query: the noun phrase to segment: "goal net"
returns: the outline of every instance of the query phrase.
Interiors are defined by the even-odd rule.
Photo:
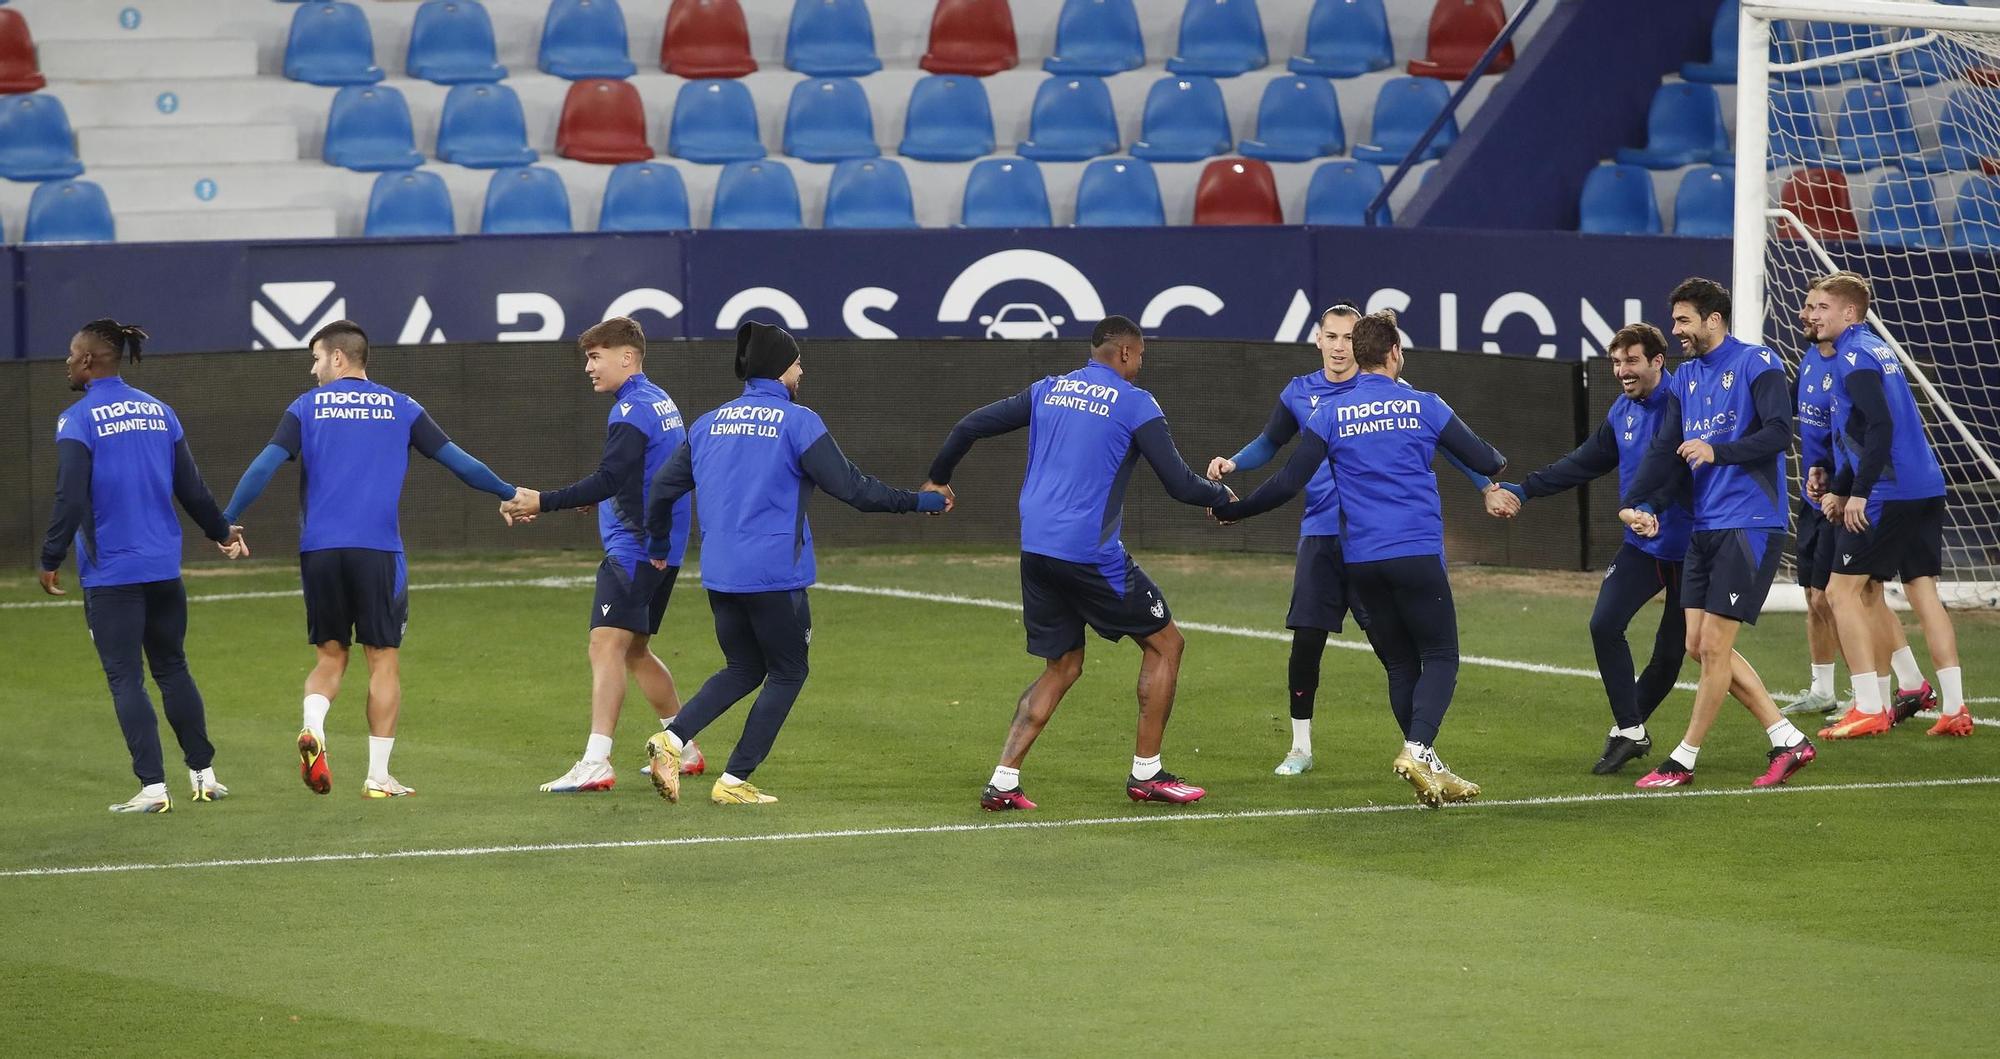
[[[1812,279],[1842,268],[1861,274],[1872,286],[1871,323],[1903,361],[1948,485],[1941,592],[1952,605],[2000,607],[2000,290],[2000,9],[1909,0],[1822,0],[1794,3],[1743,0],[1740,13],[1735,139],[1737,166],[1734,266],[1739,330],[1781,352],[1795,370],[1804,345],[1798,314]]]

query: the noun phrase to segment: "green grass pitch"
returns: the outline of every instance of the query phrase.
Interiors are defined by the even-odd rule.
[[[10,1054],[778,1055],[1609,1054],[1657,1046],[1695,1054],[1992,1054],[2000,973],[2000,730],[1944,742],[1911,725],[1876,740],[1829,746],[1786,792],[1739,796],[1763,764],[1763,733],[1732,703],[1703,752],[1698,797],[1625,798],[1633,778],[1588,775],[1609,718],[1593,679],[1467,664],[1440,753],[1485,788],[1484,805],[1421,813],[1387,766],[1399,745],[1371,655],[1329,647],[1316,730],[1318,769],[1297,780],[1270,775],[1288,742],[1282,641],[1191,630],[1165,764],[1212,792],[1196,807],[1135,806],[1124,798],[1138,652],[1092,639],[1086,672],[1023,770],[1040,811],[995,818],[975,808],[1018,693],[1037,670],[1007,609],[816,590],[812,679],[758,782],[783,800],[770,808],[712,807],[695,780],[683,805],[661,803],[637,771],[652,715],[634,691],[618,736],[616,791],[566,797],[535,792],[577,757],[587,728],[586,585],[435,588],[414,594],[395,773],[420,792],[399,802],[362,800],[361,660],[330,721],[333,795],[306,792],[291,747],[309,654],[297,598],[289,556],[189,571],[192,595],[254,594],[193,604],[190,652],[231,799],[193,805],[165,726],[175,811],[159,818],[109,815],[133,781],[79,608],[41,606],[25,571],[0,577],[0,807],[0,1050]],[[1455,572],[1465,654],[1588,669],[1588,576]],[[1183,622],[1278,630],[1290,588],[1287,558],[1141,556]],[[822,558],[823,582],[1016,600],[1013,556],[834,552]],[[657,645],[688,696],[719,662],[704,597],[686,576]],[[588,576],[594,555],[418,560],[418,585]],[[1771,614],[1742,644],[1775,690],[1804,683],[1802,617]],[[1957,626],[1972,695],[2000,687],[2000,621],[1966,614]],[[316,856],[334,860],[23,876],[24,869]],[[1692,696],[1677,691],[1654,720],[1659,754],[1678,738]],[[701,739],[718,767],[741,725],[741,705]],[[588,847],[363,859],[353,854],[569,844]]]

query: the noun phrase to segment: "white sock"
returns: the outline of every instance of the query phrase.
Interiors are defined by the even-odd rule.
[[[1433,749],[1426,745],[1406,740],[1404,745],[1406,750],[1417,760],[1435,767],[1437,762]]]
[[[1964,711],[1964,703],[1962,681],[1962,669],[1958,666],[1937,669],[1942,712],[1949,716]]]
[[[1295,718],[1291,721],[1293,737],[1291,750],[1308,755],[1312,754],[1311,729],[1311,719],[1301,719]]]
[[[1886,705],[1893,701],[1892,675],[1887,672],[1876,677],[1880,692],[1880,701]]]
[[[1830,698],[1836,696],[1836,663],[1812,663],[1811,668],[1811,692],[1815,695],[1823,695]]]
[[[389,778],[388,765],[395,740],[394,737],[377,737],[370,735],[369,740],[369,760],[368,779],[380,782]]]
[[[143,785],[139,793],[139,797],[152,798],[166,797],[167,793],[166,784],[162,783]]]
[[[669,729],[663,726],[663,731],[666,735],[668,743],[676,754],[681,753],[685,748],[687,743]]]
[[[746,781],[733,775],[733,774],[726,772],[720,777],[720,782],[726,786],[739,786],[745,783]]]
[[[1700,748],[1692,745],[1683,740],[1670,755],[1671,759],[1691,770],[1695,767]]]
[[[612,736],[593,733],[588,736],[583,761],[593,763],[607,763],[613,747],[613,740]]]
[[[659,722],[663,731],[667,729],[675,718],[660,718]]]
[[[303,727],[325,742],[325,719],[330,709],[330,700],[325,696],[317,694],[307,694],[303,700]]]
[[[1774,748],[1783,749],[1793,747],[1804,741],[1805,736],[1791,721],[1782,719],[1766,729]]]
[[[995,769],[990,780],[990,785],[1000,791],[1010,791],[1019,789],[1019,769],[998,765]]]
[[[1622,737],[1635,741],[1644,741],[1647,737],[1646,729],[1643,723],[1630,728],[1613,727],[1611,731],[1612,736]]]
[[[1886,677],[1879,681],[1873,672],[1852,675],[1857,709],[1866,714],[1878,714],[1884,711],[1885,686]]]
[[[1900,689],[1918,690],[1925,681],[1911,648],[1907,645],[1892,654],[1891,665]]]
[[[1132,777],[1139,780],[1149,780],[1155,777],[1161,770],[1161,758],[1158,754],[1149,758],[1144,758],[1136,756],[1133,758]]]

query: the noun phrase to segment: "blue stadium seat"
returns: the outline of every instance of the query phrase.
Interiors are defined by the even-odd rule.
[[[27,94],[0,98],[0,176],[16,181],[42,181],[73,177],[84,171],[76,152],[74,133],[61,102],[51,94]]]
[[[614,167],[604,190],[598,229],[605,232],[637,232],[683,230],[691,228],[689,201],[683,178],[673,166],[652,162],[627,162]]]
[[[1166,69],[1173,73],[1225,77],[1236,76],[1268,65],[1267,45],[1256,0],[1187,0],[1180,23],[1178,53],[1167,60]]]
[[[1271,161],[1305,161],[1342,153],[1346,148],[1346,135],[1336,92],[1331,81],[1323,77],[1280,76],[1268,83],[1260,100],[1256,136],[1241,142],[1238,149],[1245,156]]]
[[[1951,233],[1952,244],[1956,246],[2000,252],[2000,182],[1991,176],[1979,175],[1970,178],[1960,185],[1956,198],[1956,221]]]
[[[1944,234],[1932,183],[1928,177],[1907,175],[1896,169],[1887,169],[1872,191],[1869,213],[1870,229],[1862,234],[1862,241],[1870,245],[1936,249],[1945,247]]]
[[[625,19],[617,0],[551,0],[544,22],[537,65],[544,72],[572,80],[595,78],[623,79],[634,75],[636,66],[630,57]]]
[[[860,158],[841,161],[835,168],[829,182],[823,227],[830,229],[905,229],[917,227],[909,181],[900,163],[890,159]]]
[[[1384,180],[1379,168],[1372,163],[1361,161],[1332,161],[1320,165],[1314,172],[1308,186],[1304,224],[1314,225],[1362,226],[1366,224],[1366,208],[1383,188]],[[1385,204],[1381,219],[1384,224],[1392,223],[1393,215]]]
[[[442,160],[474,168],[496,168],[527,165],[537,160],[539,154],[527,145],[524,114],[518,98],[510,87],[503,84],[461,84],[448,91],[441,113],[437,144],[437,157]]]
[[[1820,165],[1825,159],[1824,134],[1814,102],[1814,94],[1799,88],[1774,88],[1769,97],[1768,109],[1769,145],[1766,168],[1776,168],[1782,165]]]
[[[1383,0],[1316,0],[1308,19],[1303,55],[1291,58],[1287,66],[1292,72],[1303,75],[1346,78],[1389,67],[1394,63],[1393,46]]]
[[[1197,161],[1230,152],[1232,146],[1231,129],[1223,96],[1215,80],[1203,75],[1169,75],[1156,81],[1149,90],[1143,112],[1140,137],[1133,145],[1130,154],[1153,161]]]
[[[1885,164],[1889,160],[1916,162],[1920,157],[1920,149],[1905,88],[1898,84],[1870,84],[1852,86],[1844,93],[1842,109],[1835,121],[1834,142],[1842,169],[1853,172]]]
[[[796,83],[791,94],[783,137],[784,153],[810,162],[827,163],[849,159],[878,157],[881,151],[875,140],[872,115],[867,97],[859,82],[847,77],[809,79]]]
[[[1956,41],[1939,39],[1918,47],[1897,52],[1891,59],[1874,64],[1874,69],[1864,68],[1864,72],[1878,80],[1894,80],[1906,86],[1915,87],[1932,85],[1948,79],[1964,77],[1969,70],[1991,66],[1989,62]],[[1916,34],[1923,31],[1911,29],[1902,32]]]
[[[488,13],[478,0],[426,0],[415,15],[404,66],[410,76],[441,84],[499,81],[507,76],[507,68],[497,63],[495,33]]]
[[[1383,84],[1376,98],[1369,143],[1355,145],[1352,152],[1355,158],[1379,164],[1396,165],[1415,149],[1418,140],[1433,121],[1449,104],[1450,90],[1443,81],[1431,78],[1403,76],[1391,79]],[[1438,158],[1456,139],[1459,132],[1457,117],[1452,116],[1416,161]]]
[[[1692,169],[1684,174],[1675,197],[1673,233],[1677,235],[1703,237],[1729,237],[1733,235],[1734,193],[1734,169],[1705,166]]]
[[[387,85],[349,85],[336,92],[329,111],[323,145],[323,158],[330,164],[362,172],[411,169],[423,164],[424,158],[415,148],[411,115],[401,91]]]
[[[481,230],[483,234],[510,234],[564,232],[572,231],[569,197],[560,175],[550,168],[537,166],[519,166],[496,170],[490,178],[483,213]]]
[[[1723,0],[1716,13],[1711,29],[1710,58],[1707,62],[1686,62],[1681,69],[1681,77],[1688,81],[1712,84],[1735,84],[1737,75],[1739,0]]]
[[[1142,67],[1146,60],[1142,28],[1132,0],[1066,0],[1058,17],[1053,55],[1044,61],[1044,69],[1052,74],[1105,76]]]
[[[882,64],[876,53],[872,23],[865,0],[795,0],[787,35],[785,63],[788,68],[815,77],[859,76],[881,70]]]
[[[292,18],[284,62],[284,74],[289,79],[315,84],[331,86],[374,83],[383,79],[384,73],[374,62],[372,35],[366,15],[358,5],[344,2],[315,2],[299,6]]]
[[[737,161],[724,166],[716,186],[710,227],[716,229],[797,229],[803,227],[800,200],[796,183],[789,168],[778,161]]]
[[[111,242],[116,241],[114,216],[103,189],[95,182],[79,180],[60,180],[40,184],[33,192],[28,207],[23,244],[56,243]]]
[[[442,177],[434,172],[418,170],[401,172],[385,172],[378,176],[371,191],[364,224],[364,235],[370,237],[410,237],[449,236],[455,234],[455,217],[453,203]]]
[[[726,163],[764,158],[766,152],[761,140],[755,103],[747,87],[738,80],[688,80],[679,91],[670,122],[668,152],[674,156],[702,163]]]
[[[897,152],[908,157],[937,162],[968,161],[993,153],[995,146],[994,124],[987,93],[979,78],[959,75],[934,75],[923,78],[913,86],[907,110],[905,133]]]
[[[1158,181],[1149,162],[1135,158],[1104,158],[1091,162],[1084,170],[1078,183],[1075,227],[1119,227],[1162,226],[1166,223]]]
[[[1586,179],[1579,201],[1579,232],[1599,234],[1658,234],[1663,230],[1650,172],[1644,167],[1626,164],[1602,164],[1595,168]]]
[[[1030,137],[1017,145],[1017,153],[1025,157],[1051,161],[1079,161],[1117,153],[1121,143],[1115,109],[1106,84],[1099,77],[1050,77],[1040,84],[1031,108]]]
[[[1052,226],[1052,216],[1044,179],[1038,163],[1026,158],[992,158],[976,163],[967,175],[962,210],[962,225],[969,228],[1045,228]]]
[[[2000,87],[1973,87],[1954,90],[1939,114],[1937,126],[1939,150],[1935,156],[1926,156],[1921,167],[1927,171],[1975,171],[1992,166],[2000,159],[2000,124],[1996,124],[1995,114],[2000,114]],[[1911,163],[1905,158],[1904,168],[1912,168]]]
[[[1874,32],[1865,26],[1819,22],[1807,22],[1795,32],[1786,32],[1781,46],[1780,23],[1774,22],[1772,37],[1774,53],[1783,57],[1773,61],[1798,62],[1850,52],[1881,43]],[[1783,83],[1804,87],[1828,86],[1861,77],[1863,63],[1853,60],[1779,74]]]
[[[1641,148],[1622,148],[1616,153],[1619,164],[1643,166],[1654,169],[1669,169],[1710,161],[1716,152],[1731,149],[1724,124],[1719,95],[1713,86],[1695,83],[1663,83],[1656,91],[1649,111],[1647,147]]]

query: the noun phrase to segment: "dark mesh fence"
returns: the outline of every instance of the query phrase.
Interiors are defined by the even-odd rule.
[[[962,413],[1080,364],[1087,353],[1074,342],[907,342],[807,341],[802,399],[820,413],[849,457],[870,474],[910,488],[922,481],[935,450]],[[600,456],[608,399],[591,391],[572,345],[495,344],[380,348],[370,358],[371,377],[417,398],[458,443],[510,482],[536,488],[564,486],[590,472]],[[242,470],[265,444],[288,402],[312,384],[304,352],[158,356],[130,369],[126,379],[176,408],[212,490],[224,503]],[[1232,454],[1262,428],[1285,381],[1318,367],[1317,353],[1301,344],[1150,341],[1141,382],[1165,407],[1182,452],[1199,472],[1211,456]],[[1569,450],[1577,441],[1579,366],[1472,354],[1413,352],[1405,375],[1417,386],[1441,393],[1470,425],[1508,455],[1511,475],[1524,474]],[[1015,502],[1025,461],[1025,434],[980,442],[953,480],[961,507],[949,518],[864,516],[823,497],[811,507],[815,536],[826,544],[1009,546],[1019,540]],[[0,483],[28,501],[0,513],[0,533],[16,563],[32,560],[53,499],[55,419],[72,400],[59,362],[0,363]],[[401,516],[406,546],[413,552],[596,547],[594,519],[566,512],[511,531],[497,517],[495,499],[468,489],[432,462],[414,457]],[[1484,516],[1478,495],[1456,471],[1439,462],[1451,557],[1454,561],[1577,569],[1585,553],[1579,493],[1534,502],[1533,517],[1507,524]],[[1149,470],[1141,467],[1128,496],[1124,539],[1134,550],[1293,550],[1301,503],[1230,529],[1217,528],[1200,511],[1169,500]],[[689,420],[741,392],[730,370],[733,346],[722,342],[674,342],[655,345],[647,373],[673,396]],[[281,469],[245,522],[260,560],[277,560],[297,547],[297,474]],[[1240,494],[1277,468],[1277,461],[1232,483]],[[186,534],[190,557],[216,557],[190,526]]]

